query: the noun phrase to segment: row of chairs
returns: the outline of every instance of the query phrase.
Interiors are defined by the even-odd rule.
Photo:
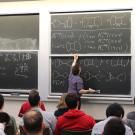
[[[91,130],[79,131],[74,131],[66,130],[62,130],[61,135],[91,135],[91,131],[93,130],[89,129]],[[5,127],[5,131],[6,135],[15,135],[15,131],[13,130],[12,126],[8,125]],[[26,135],[26,134],[22,126],[19,126],[20,131],[20,135]],[[45,128],[43,132],[43,135],[50,135],[49,132],[49,128]]]
[[[78,131],[62,130],[61,135],[91,135],[91,132],[92,130]],[[49,128],[44,128],[43,135],[49,135]],[[19,126],[20,130],[20,135],[26,135],[25,131],[23,130],[22,126]]]
[[[15,135],[16,134],[13,127],[10,125],[6,125],[4,132],[7,134],[5,135]],[[49,128],[44,128],[43,133],[43,135],[50,135],[49,130]],[[22,126],[19,126],[20,134],[21,135],[26,135],[26,134]]]
[[[93,130],[89,129],[91,130],[79,131],[74,131],[66,130],[62,130],[61,135],[91,135],[91,131]],[[15,131],[12,130],[14,130],[12,126],[11,125],[7,125],[5,128],[5,131],[6,135],[15,135]],[[20,131],[20,135],[26,135],[25,131],[23,130],[22,126],[19,126]],[[49,129],[47,128],[44,129],[44,134],[42,135],[49,135]],[[96,120],[96,122],[102,121],[100,120]]]
[[[62,130],[62,131],[61,135],[91,135],[92,129],[88,130],[82,131],[74,131],[66,130]],[[104,119],[98,119],[100,120],[96,120],[96,123],[102,121]]]
[[[19,126],[20,131],[20,135],[27,135],[22,126]],[[50,135],[49,130],[49,128],[44,128],[43,133],[43,135]]]
[[[91,130],[80,131],[76,131],[66,130],[62,130],[61,135],[91,135],[91,131],[93,130],[89,129]],[[44,128],[43,135],[49,135],[49,128]],[[20,135],[26,135],[25,131],[23,130],[22,126],[19,126],[20,130]]]
[[[91,131],[93,130],[89,129],[91,130],[79,131],[74,131],[66,130],[62,130],[61,135],[91,135]]]

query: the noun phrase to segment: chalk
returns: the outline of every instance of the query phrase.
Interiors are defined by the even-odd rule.
[[[101,91],[99,90],[95,90],[95,93],[100,94]]]

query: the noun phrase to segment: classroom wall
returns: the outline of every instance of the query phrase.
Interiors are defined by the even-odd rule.
[[[40,21],[40,49],[41,55],[39,55],[39,61],[40,65],[44,59],[47,64],[45,64],[39,67],[39,79],[40,77],[39,85],[39,89],[41,89],[41,93],[40,93],[43,99],[46,98],[45,104],[48,111],[54,111],[56,108],[57,100],[55,101],[48,101],[47,99],[49,88],[49,73],[48,75],[49,69],[49,47],[50,43],[49,38],[49,21],[44,18],[44,15],[48,16],[48,12],[55,11],[71,11],[78,10],[76,11],[91,10],[100,10],[105,9],[103,10],[116,9],[121,9],[126,8],[131,9],[131,8],[135,9],[134,4],[135,6],[135,2],[132,0],[116,0],[118,1],[112,0],[93,0],[95,1],[89,0],[41,0],[40,1],[20,2],[4,2],[0,3],[0,14],[17,13],[40,12],[42,17]],[[105,102],[106,103],[99,103],[83,102],[82,107],[83,110],[89,114],[90,114],[96,119],[101,119],[105,118],[105,112],[106,108],[109,103]],[[28,99],[26,98],[20,98],[22,97],[16,98],[17,97],[10,98],[6,97],[5,105],[4,110],[8,112],[16,118],[18,124],[19,122],[17,115],[20,107],[24,100]],[[126,113],[130,111],[135,110],[135,105],[131,104],[125,104],[124,102],[123,106],[124,108]],[[43,50],[47,50],[44,53]],[[46,25],[45,27],[43,26]]]

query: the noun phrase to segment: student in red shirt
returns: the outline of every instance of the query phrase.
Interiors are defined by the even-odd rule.
[[[66,102],[68,108],[70,109],[61,116],[59,117],[58,118],[56,125],[55,131],[55,135],[61,135],[61,130],[67,130],[76,131],[80,131],[92,129],[95,123],[95,120],[90,116],[86,114],[82,111],[77,109],[78,105],[79,101],[78,103],[78,98],[77,94],[73,93],[68,93],[65,99],[65,103]]]
[[[19,112],[18,117],[23,117],[24,114],[31,109],[31,105],[30,105],[29,101],[25,101],[22,105]],[[40,101],[39,103],[39,107],[44,111],[46,110],[43,102]],[[32,93],[33,95],[33,92],[35,92],[35,90],[31,90],[29,94],[29,96],[28,99]]]

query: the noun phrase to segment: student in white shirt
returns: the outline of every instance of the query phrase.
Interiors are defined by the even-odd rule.
[[[121,120],[124,116],[124,110],[121,105],[117,103],[112,103],[114,104],[109,105],[106,110],[106,114],[107,118],[106,119],[95,124],[92,130],[92,131],[91,135],[102,135],[103,133],[105,124],[111,119],[114,118],[118,117],[116,118],[121,118]],[[126,130],[125,135],[133,135],[133,132],[132,132],[131,128],[126,125],[125,126]]]

